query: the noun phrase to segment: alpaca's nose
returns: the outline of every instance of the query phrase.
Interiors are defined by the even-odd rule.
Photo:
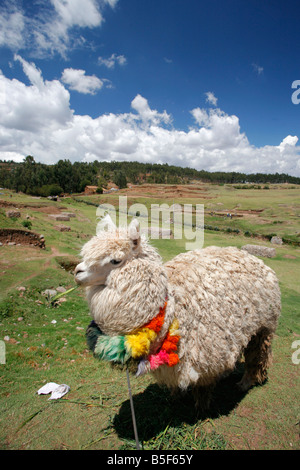
[[[74,271],[75,280],[78,284],[79,283],[83,280],[78,277],[80,274],[86,272],[84,263],[81,263],[77,265]]]
[[[75,276],[81,272],[82,272],[84,271],[82,266],[81,265],[80,263],[79,265],[77,265],[74,272]]]

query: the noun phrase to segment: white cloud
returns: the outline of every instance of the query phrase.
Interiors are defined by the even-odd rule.
[[[78,28],[93,28],[100,27],[104,21],[103,12],[106,6],[114,8],[118,0],[75,0],[50,0],[50,2],[44,2],[36,1],[35,6],[36,10],[34,15],[26,14],[13,0],[11,6],[7,1],[0,9],[0,46],[4,46],[17,51],[24,49],[30,50],[31,54],[40,57],[51,54],[57,53],[64,57],[66,57],[68,51],[77,46],[85,42],[84,37],[78,34]],[[77,35],[74,34],[74,29],[77,29]]]
[[[121,66],[125,65],[127,62],[127,60],[124,55],[118,55],[114,53],[110,56],[110,57],[106,59],[102,57],[98,57],[98,63],[99,65],[103,65],[110,69],[113,69],[115,66],[117,64]]]
[[[34,63],[30,63],[25,60],[19,55],[15,54],[14,56],[14,60],[20,62],[23,68],[23,70],[25,74],[33,85],[34,85],[39,89],[41,89],[44,85],[44,84],[41,71],[36,67]]]
[[[255,63],[252,63],[253,70],[258,74],[256,75],[262,75],[264,71],[264,68]]]
[[[145,124],[149,123],[157,125],[162,122],[168,125],[171,121],[171,116],[166,113],[166,111],[160,113],[156,110],[152,110],[149,105],[147,99],[138,94],[131,103],[131,107],[138,112],[138,116],[143,122]]]
[[[85,71],[80,69],[68,68],[64,70],[61,78],[63,82],[67,84],[71,90],[74,90],[84,94],[94,94],[103,87],[103,81],[94,75],[90,76],[85,75]]]
[[[23,145],[27,146],[32,139],[38,139],[44,134],[50,134],[53,129],[64,125],[73,118],[73,113],[70,107],[70,94],[58,80],[48,81],[43,80],[40,70],[37,69],[34,64],[27,62],[19,56],[15,56],[15,59],[21,62],[24,72],[32,84],[27,86],[22,82],[16,79],[10,80],[6,78],[3,74],[0,74],[0,101],[1,105],[0,122],[0,128],[2,137],[5,143],[5,150],[13,148],[14,152],[21,153]]]
[[[212,106],[217,106],[217,100],[218,100],[215,96],[213,92],[207,92],[205,93],[206,97],[206,102],[209,102],[207,103],[214,105]]]
[[[0,46],[5,46],[10,48],[16,50],[22,46],[23,40],[23,34],[25,25],[25,21],[24,16],[22,11],[19,11],[13,6],[5,10],[4,8],[0,9]]]
[[[84,0],[84,6],[82,0],[51,0],[51,4],[52,3],[58,15],[58,20],[63,24],[65,28],[76,26],[83,27],[95,27],[101,25],[103,18],[100,12],[96,1],[92,0]]]
[[[0,124],[0,159],[11,159],[16,160],[29,154],[33,155],[37,161],[53,163],[62,158],[68,158],[72,161],[114,160],[165,163],[214,171],[236,171],[248,173],[283,173],[300,176],[300,148],[298,144],[298,137],[289,135],[275,146],[267,145],[257,148],[249,142],[245,133],[241,132],[239,118],[234,115],[229,115],[218,108],[205,109],[197,107],[190,111],[194,126],[186,131],[173,128],[171,115],[166,112],[151,108],[147,99],[139,94],[132,100],[130,112],[117,114],[104,114],[95,118],[76,115],[70,108],[70,93],[59,80],[48,81],[43,79],[41,71],[32,63],[27,62],[19,56],[15,56],[30,81],[29,86],[17,79],[9,79],[0,73],[0,101],[1,105]]]

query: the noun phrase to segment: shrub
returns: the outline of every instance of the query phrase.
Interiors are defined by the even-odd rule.
[[[30,230],[32,226],[32,223],[28,220],[26,220],[22,222],[22,224],[24,227],[29,229]]]
[[[57,184],[52,184],[48,185],[44,185],[40,187],[34,188],[31,193],[32,194],[39,196],[46,197],[52,196],[56,196],[60,195],[63,191],[63,189]]]

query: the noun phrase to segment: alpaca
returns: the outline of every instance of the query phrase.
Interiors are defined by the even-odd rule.
[[[106,217],[107,229],[102,230],[82,247],[81,255],[83,260],[75,269],[75,281],[86,289],[87,300],[93,320],[87,331],[87,340],[96,357],[125,364],[132,360],[137,366],[137,376],[150,371],[158,383],[166,386],[173,391],[192,389],[199,405],[197,395],[205,387],[212,386],[233,369],[243,352],[245,359],[245,372],[239,385],[244,392],[257,383],[262,384],[267,379],[267,370],[271,360],[271,339],[275,332],[280,311],[280,291],[275,273],[258,258],[234,247],[221,248],[214,246],[179,254],[165,265],[157,252],[140,233],[138,221],[134,219],[127,229],[118,228]]]

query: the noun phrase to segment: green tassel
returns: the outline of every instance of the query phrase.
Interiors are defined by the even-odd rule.
[[[111,337],[104,335],[101,336],[99,336],[94,350],[94,355],[100,359],[103,359],[108,361],[120,363],[125,364],[131,357],[127,350],[125,346],[125,336],[113,336]]]
[[[95,347],[97,343],[98,338],[103,335],[103,334],[101,330],[93,320],[89,325],[86,331],[86,338],[87,344],[89,349],[94,352]]]

